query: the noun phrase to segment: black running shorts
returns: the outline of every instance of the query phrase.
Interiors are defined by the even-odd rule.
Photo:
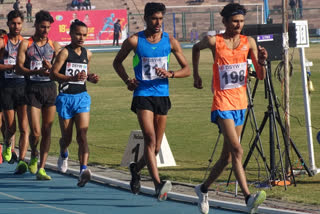
[[[27,85],[26,91],[27,95],[26,94],[27,100],[27,104],[34,107],[38,108],[54,106],[57,95],[57,91],[55,82],[49,82],[51,83],[46,83],[42,85],[36,84],[31,84]]]
[[[151,97],[135,96],[137,97],[133,97],[131,108],[132,111],[136,113],[138,109],[143,110],[149,110],[159,115],[167,115],[168,112],[171,107],[171,102],[169,97]]]
[[[17,108],[17,106],[27,105],[26,99],[25,88],[27,86],[23,85],[20,85],[22,86],[12,87],[2,88],[0,93],[1,95],[1,104],[2,110],[13,110]]]

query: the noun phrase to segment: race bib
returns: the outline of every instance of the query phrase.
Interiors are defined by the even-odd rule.
[[[156,68],[162,68],[166,70],[168,69],[167,66],[167,61],[168,63],[167,57],[142,57],[142,80],[147,80],[162,79],[156,73],[155,67]]]
[[[66,66],[65,75],[68,76],[75,76],[80,72],[85,72],[87,76],[88,71],[88,67],[87,64],[79,63],[75,63],[67,62]],[[78,84],[84,84],[85,81],[70,81],[67,83]]]
[[[22,75],[18,75],[15,73],[15,69],[10,69],[12,70],[6,70],[4,74],[4,75],[6,79],[9,78],[24,78],[24,76]],[[11,58],[7,59],[4,59],[4,64],[7,65],[14,65],[16,64],[16,60]]]
[[[220,81],[220,89],[223,90],[229,89],[238,88],[244,85],[245,85],[245,80],[247,67],[247,63],[245,62],[243,63],[234,64],[228,65],[218,65]]]
[[[38,75],[31,75],[30,78],[32,81],[50,81],[50,80],[49,76],[44,76],[40,75],[36,74]],[[31,61],[30,66],[30,70],[39,70],[41,69],[43,64],[42,65],[42,61]]]

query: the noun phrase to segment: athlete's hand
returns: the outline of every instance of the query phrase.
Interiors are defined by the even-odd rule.
[[[203,88],[202,84],[202,80],[200,76],[194,76],[194,87],[198,89],[202,89]]]
[[[172,74],[168,71],[162,68],[160,68],[156,67],[155,70],[157,75],[162,78],[168,78],[172,76]]]
[[[45,59],[42,61],[43,68],[51,69],[52,68],[52,64],[48,61]]]
[[[268,54],[265,48],[260,46],[259,44],[258,49],[258,62],[263,62],[263,64],[268,57]]]
[[[40,76],[49,76],[50,74],[50,73],[47,68],[42,68],[38,70],[39,77]]]
[[[134,77],[133,79],[131,79],[127,82],[127,86],[128,90],[132,91],[136,89],[138,87],[139,83]]]
[[[78,73],[74,76],[71,77],[71,81],[85,81],[87,78],[87,76],[85,72],[80,72]]]
[[[96,83],[95,84],[99,81],[99,76],[95,74],[91,73],[87,75],[89,76],[88,77],[87,80],[92,83]]]

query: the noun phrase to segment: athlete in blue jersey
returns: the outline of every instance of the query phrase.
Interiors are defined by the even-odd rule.
[[[166,9],[164,4],[160,3],[147,3],[145,7],[144,19],[146,23],[146,30],[133,35],[125,40],[113,63],[114,68],[129,90],[134,91],[131,109],[136,113],[144,138],[144,156],[136,163],[130,163],[130,170],[132,177],[130,184],[132,192],[136,194],[140,191],[140,171],[147,165],[150,174],[154,183],[156,193],[159,201],[166,200],[167,194],[171,189],[172,186],[170,181],[161,181],[159,175],[156,160],[156,156],[160,150],[163,136],[165,130],[168,110],[171,106],[169,95],[168,78],[180,78],[190,76],[190,70],[179,43],[176,39],[161,31],[162,22]],[[130,79],[122,63],[131,51],[135,51],[133,62],[135,78]],[[174,54],[181,67],[178,71],[171,71],[168,66],[171,52]]]

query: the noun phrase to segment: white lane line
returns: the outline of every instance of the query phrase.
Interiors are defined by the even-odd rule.
[[[36,202],[28,200],[26,200],[22,198],[11,195],[1,192],[0,191],[0,195],[6,196],[6,197],[14,199],[25,202],[26,203],[33,204],[46,208],[48,208],[56,210],[64,211],[68,213],[81,214],[86,214],[84,213],[75,211],[61,208],[56,207],[48,205],[36,203]]]

